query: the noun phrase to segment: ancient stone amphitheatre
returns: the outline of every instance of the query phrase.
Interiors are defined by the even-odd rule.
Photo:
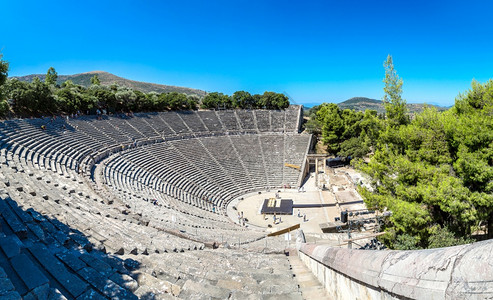
[[[286,165],[307,169],[307,157],[312,135],[299,133],[302,114],[302,107],[292,106],[285,110],[240,110],[143,113],[128,115],[64,117],[8,120],[0,123],[1,148],[0,159],[0,207],[1,219],[0,255],[1,299],[171,299],[176,297],[184,299],[339,299],[394,298],[441,299],[493,297],[491,253],[492,247],[490,241],[449,248],[418,251],[367,251],[330,247],[322,235],[298,235],[297,244],[286,235],[268,237],[267,234],[296,223],[302,223],[301,229],[317,228],[317,220],[333,220],[333,212],[309,213],[306,223],[297,216],[288,216],[278,223],[259,218],[258,205],[246,205],[248,199],[275,197],[301,199],[309,193],[318,194],[328,206],[334,199],[313,184],[313,173],[305,181],[300,170]],[[347,186],[334,190],[333,195],[352,195]],[[351,173],[334,174],[336,181]],[[305,182],[305,193],[297,190]]]

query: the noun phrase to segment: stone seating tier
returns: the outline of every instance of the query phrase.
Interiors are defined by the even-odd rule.
[[[269,187],[280,187],[286,184],[294,186],[298,179],[300,172],[284,166],[284,161],[300,165],[304,156],[302,149],[306,150],[309,136],[301,135],[288,136],[284,135],[243,135],[239,137],[233,136],[223,136],[183,140],[176,140],[128,150],[116,155],[106,162],[106,182],[122,189],[129,188],[120,186],[124,182],[129,181],[153,179],[160,182],[159,189],[164,193],[177,199],[182,192],[187,194],[185,202],[189,203],[204,204],[204,209],[212,210],[207,201],[212,201],[220,210],[232,199],[250,191],[262,189]],[[113,174],[117,174],[128,179],[113,178]],[[152,182],[143,182],[148,186]]]
[[[176,296],[184,298],[224,297],[238,300],[251,297],[302,299],[283,255],[264,257],[263,250],[280,251],[284,242],[271,238],[267,239],[262,231],[244,228],[232,222],[223,213],[228,202],[241,194],[297,181],[296,173],[283,166],[284,162],[299,163],[304,159],[310,136],[297,134],[297,127],[287,132],[286,115],[292,111],[231,111],[211,111],[144,113],[133,116],[103,116],[99,121],[96,117],[24,119],[0,122],[0,276],[5,287],[0,292],[0,298],[99,299],[166,298]],[[226,249],[219,251],[202,250],[213,242],[224,242],[250,251]],[[193,268],[200,267],[205,270],[208,260],[228,272],[220,278],[220,272],[197,273]],[[164,269],[165,263],[195,261],[190,268]],[[244,267],[251,261],[263,262],[264,267],[256,271]],[[280,273],[288,275],[281,281],[277,281]],[[217,259],[213,258],[215,253],[223,253]]]
[[[214,297],[237,299],[260,296],[266,298],[287,297],[291,299],[302,299],[290,271],[290,267],[284,255],[267,255],[230,249],[216,250],[190,251],[191,255],[182,255],[186,252],[162,254],[153,253],[145,256],[107,254],[90,243],[82,233],[52,217],[48,217],[31,208],[25,209],[5,194],[0,197],[0,276],[2,284],[0,291],[0,298],[5,299],[160,299],[175,298],[182,299]],[[254,262],[255,266],[246,267]]]

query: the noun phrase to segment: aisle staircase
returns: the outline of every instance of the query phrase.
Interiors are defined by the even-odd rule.
[[[301,260],[297,254],[297,251],[293,249],[290,252],[288,259],[292,268],[292,271],[299,286],[302,294],[302,298],[307,300],[312,299],[322,300],[325,299],[329,299],[322,285],[315,276],[305,265]]]

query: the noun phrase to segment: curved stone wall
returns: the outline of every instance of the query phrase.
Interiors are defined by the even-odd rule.
[[[384,251],[356,250],[309,244],[302,244],[299,248],[299,254],[304,263],[309,267],[326,289],[331,299],[493,299],[493,240],[465,245],[443,248],[409,251]]]

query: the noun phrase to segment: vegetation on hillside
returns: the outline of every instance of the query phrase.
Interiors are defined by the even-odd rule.
[[[385,108],[383,100],[378,100],[362,97],[355,97],[336,104],[342,109],[348,109],[363,112],[367,110],[375,110],[379,114],[385,114]],[[427,107],[433,107],[440,111],[444,111],[448,109],[447,107],[439,106],[430,104],[418,103],[407,103],[406,106],[407,110],[410,115],[414,115],[422,112]]]
[[[411,120],[406,113],[406,104],[402,97],[402,81],[397,75],[390,55],[385,64],[385,116],[379,117],[375,111],[357,112],[340,108],[333,104],[323,104],[309,111],[310,118],[305,127],[312,132],[319,133],[329,152],[336,155],[350,155],[354,157],[369,156],[369,161],[355,160],[354,165],[370,177],[370,186],[358,188],[368,208],[393,212],[382,229],[388,233],[382,238],[389,247],[396,249],[413,249],[449,246],[470,242],[477,233],[486,233],[489,238],[493,237],[493,121],[493,80],[483,84],[474,81],[470,90],[458,96],[454,106],[446,112],[440,112],[431,106]]]
[[[382,115],[377,115],[377,112],[373,110],[367,110],[363,112],[347,109],[341,109],[338,105],[331,103],[324,103],[308,110],[308,119],[305,125],[305,129],[316,136],[316,138],[322,141],[326,148],[327,152],[333,155],[346,157],[359,158],[363,157],[372,151],[378,140],[380,132],[384,125],[384,121]]]
[[[68,80],[72,81],[75,85],[80,85],[87,88],[94,84],[90,81],[96,74],[99,79],[101,85],[110,85],[114,84],[125,87],[145,93],[153,92],[162,93],[169,93],[174,92],[186,94],[187,96],[192,95],[202,98],[207,94],[205,91],[184,87],[175,86],[158,84],[131,80],[117,76],[108,72],[98,71],[89,72],[70,75],[57,75],[56,85],[61,85]],[[30,84],[37,76],[41,81],[45,81],[46,74],[32,74],[30,75],[11,77]]]
[[[480,230],[487,230],[488,237],[493,237],[493,121],[491,117],[493,110],[493,80],[483,85],[473,81],[471,89],[466,93],[458,96],[454,108],[442,114],[433,109],[428,109],[408,124],[392,127],[387,125],[381,134],[380,140],[368,164],[359,163],[361,170],[370,176],[372,181],[372,190],[361,187],[360,191],[368,207],[378,209],[388,209],[393,213],[386,227],[388,234],[385,239],[389,245],[398,249],[416,248],[436,246],[437,239],[445,237],[448,243],[440,246],[458,244],[468,241],[474,232]]]
[[[305,124],[305,128],[310,132],[318,135],[327,148],[328,153],[339,156],[362,157],[370,152],[370,149],[375,145],[382,127],[382,121],[377,115],[376,111],[368,110],[364,112],[357,112],[347,109],[343,110],[333,103],[325,103],[317,107],[314,107],[309,119]]]
[[[201,108],[221,108],[225,109],[232,108],[239,108],[258,109],[262,108],[269,109],[283,109],[289,107],[289,101],[288,97],[282,94],[273,92],[266,92],[262,95],[256,94],[252,95],[248,92],[244,91],[237,91],[231,96],[216,92],[207,94],[202,101]]]
[[[216,92],[207,94],[203,99],[196,95],[188,95],[176,92],[162,93],[150,92],[146,93],[116,84],[109,85],[102,85],[98,75],[93,75],[90,80],[91,85],[87,87],[80,85],[68,80],[58,85],[58,75],[54,68],[50,67],[42,82],[38,77],[33,78],[31,82],[21,81],[15,78],[8,79],[8,63],[2,60],[0,55],[0,116],[17,116],[24,117],[63,114],[94,114],[98,112],[130,112],[176,110],[184,110],[201,108],[208,109],[256,108],[275,109],[283,109],[289,107],[289,100],[285,95],[272,92],[266,92],[261,95],[253,95],[244,91],[238,91],[231,96]]]

